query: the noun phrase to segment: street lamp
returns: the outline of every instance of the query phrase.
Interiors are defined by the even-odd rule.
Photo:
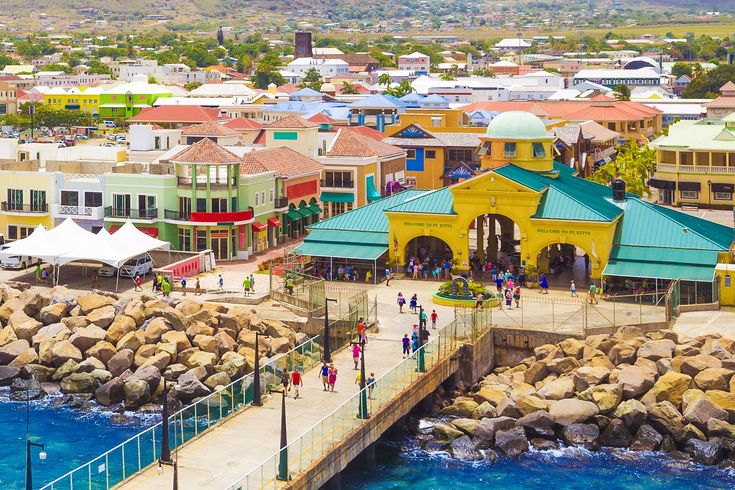
[[[423,309],[422,305],[419,305],[419,323],[418,346],[418,372],[422,373],[425,372],[425,361],[423,345],[424,334],[424,330]]]
[[[708,208],[711,212],[712,208],[711,206],[712,196],[712,185],[711,180],[709,180],[707,181],[708,189]]]
[[[273,391],[276,393],[282,393],[281,435],[279,455],[278,470],[277,479],[283,481],[289,481],[288,460],[288,449],[286,419],[286,390],[284,389],[279,391]]]
[[[369,418],[367,397],[366,382],[365,357],[365,341],[363,339],[357,342],[351,342],[351,345],[359,345],[361,348],[360,377],[360,400],[357,417],[364,420]]]
[[[29,430],[30,406],[29,385],[27,385],[26,388],[26,467],[25,490],[32,490],[32,470],[31,451],[31,447],[37,447],[41,449],[39,453],[39,458],[42,462],[46,460],[47,454],[43,443],[38,443],[30,441]],[[32,377],[29,381],[29,383],[36,379]]]
[[[330,346],[329,327],[328,310],[328,306],[329,302],[337,303],[337,299],[327,298],[325,296],[325,310],[324,331],[324,335],[323,348],[324,352],[323,357],[324,362],[331,363],[331,351]]]
[[[259,336],[260,334],[257,330],[255,333],[255,355],[253,384],[253,397],[252,406],[262,406],[261,389],[260,370],[259,347]]]
[[[171,464],[172,462],[170,446],[169,423],[168,404],[168,395],[167,390],[166,379],[164,376],[163,381],[162,406],[162,428],[161,447],[159,464]]]

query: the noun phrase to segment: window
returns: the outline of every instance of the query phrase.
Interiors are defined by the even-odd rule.
[[[84,205],[87,207],[98,207],[102,206],[102,192],[85,192]]]
[[[184,251],[191,251],[191,230],[183,228],[178,228],[178,236],[179,250]]]
[[[490,156],[492,155],[492,143],[490,142],[484,142],[480,147],[478,151],[478,155],[481,156],[485,155]]]
[[[616,129],[616,124],[613,122],[609,122],[611,123],[607,123],[608,130],[609,129],[615,131]]]
[[[222,213],[227,212],[227,199],[225,198],[214,198],[211,200],[212,208],[212,212],[217,212]]]
[[[261,204],[264,205],[266,204],[266,196],[265,191],[261,191],[260,194]]]
[[[195,250],[199,252],[207,249],[207,230],[197,230],[196,235],[196,243],[197,249]]]
[[[77,191],[64,191],[62,190],[60,194],[61,205],[68,206],[79,206],[79,195]]]
[[[699,192],[697,191],[686,191],[682,190],[681,192],[680,190],[681,198],[684,199],[698,199],[699,197]]]
[[[275,190],[274,189],[270,189],[269,192],[269,202],[272,203],[274,202],[274,194]]]
[[[205,212],[207,211],[206,206],[206,198],[197,198],[196,207],[196,211],[199,212]]]
[[[514,142],[506,142],[504,145],[504,157],[511,158],[515,157],[516,155],[516,143]]]
[[[407,149],[406,151],[406,155],[407,159],[415,159],[416,157],[416,150],[414,149]]]
[[[260,206],[259,201],[259,193],[256,192],[255,194],[255,198],[254,207],[258,207]]]
[[[467,149],[448,149],[447,152],[447,160],[450,162],[455,162],[462,161],[469,162],[474,161],[474,154],[473,150]]]
[[[729,201],[732,200],[732,193],[726,192],[714,192],[713,196],[715,200],[725,200]]]
[[[152,195],[138,194],[138,207],[141,217],[148,216],[149,212],[156,208],[156,196]]]
[[[434,150],[427,150],[426,153],[426,158],[429,159],[435,159],[436,157],[436,151]]]
[[[31,211],[40,212],[46,212],[46,191],[31,190]]]
[[[323,186],[328,187],[345,188],[349,188],[353,187],[352,172],[330,171],[326,172],[324,181],[322,183]]]
[[[131,194],[113,194],[113,216],[129,216],[131,208]]]
[[[13,225],[8,225],[8,238],[12,240],[22,239],[27,237],[33,232],[34,228],[32,227],[28,227]]]
[[[23,206],[23,191],[20,189],[7,189],[7,210],[11,211],[14,210],[22,210]]]
[[[533,154],[534,158],[542,158],[546,157],[546,152],[543,144],[538,142],[534,142],[533,145]]]

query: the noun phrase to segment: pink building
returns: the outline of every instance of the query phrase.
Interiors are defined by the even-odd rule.
[[[414,72],[418,74],[429,74],[431,62],[429,56],[419,52],[415,52],[410,54],[399,56],[398,61],[398,66],[399,70],[404,70]]]

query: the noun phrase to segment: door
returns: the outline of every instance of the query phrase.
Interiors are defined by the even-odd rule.
[[[150,218],[156,207],[155,201],[156,195],[138,195],[138,204],[139,214],[141,218]]]
[[[228,249],[228,243],[229,239],[226,237],[218,237],[212,236],[211,241],[212,245],[212,249],[217,260],[229,260]]]
[[[113,216],[120,217],[130,217],[131,205],[131,194],[113,194]]]

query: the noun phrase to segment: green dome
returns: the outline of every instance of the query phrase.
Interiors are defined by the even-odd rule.
[[[535,140],[547,138],[548,134],[542,121],[536,116],[528,112],[518,111],[510,111],[501,113],[489,122],[486,133],[488,137],[498,139],[512,139]]]

